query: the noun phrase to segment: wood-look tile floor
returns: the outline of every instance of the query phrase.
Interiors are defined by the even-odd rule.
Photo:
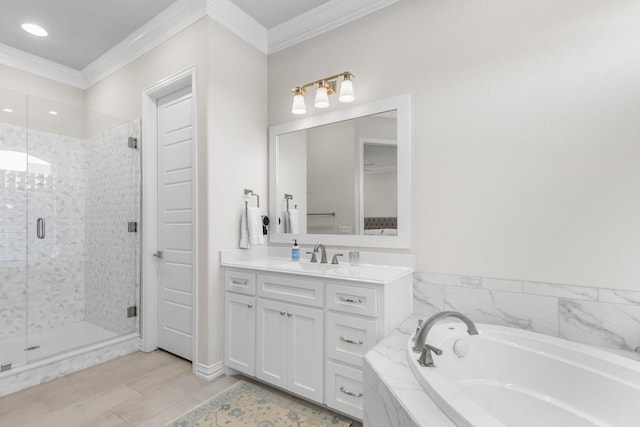
[[[223,376],[211,381],[205,381],[191,374],[191,363],[161,350],[148,353],[137,352],[55,380],[0,398],[0,426],[41,427],[132,427],[159,427],[195,407],[244,377]]]

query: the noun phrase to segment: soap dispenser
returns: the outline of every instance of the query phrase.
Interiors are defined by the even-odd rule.
[[[299,261],[300,259],[300,248],[297,243],[297,240],[293,240],[294,242],[294,244],[291,250],[291,257],[293,261]]]

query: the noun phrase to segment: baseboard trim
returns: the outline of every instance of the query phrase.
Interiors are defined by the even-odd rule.
[[[224,375],[224,366],[222,361],[210,365],[206,365],[201,363],[196,363],[195,375],[199,377],[208,381],[212,380],[220,376]]]

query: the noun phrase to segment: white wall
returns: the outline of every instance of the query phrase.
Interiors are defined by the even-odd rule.
[[[277,218],[272,218],[271,227],[272,232],[284,233],[287,207],[287,202],[283,194],[289,194],[294,197],[288,203],[290,208],[297,206],[299,218],[299,233],[307,233],[307,203],[308,199],[307,194],[307,131],[303,130],[278,136],[279,151],[278,178],[278,188],[281,194],[278,194],[279,207],[276,211],[280,217],[280,224]]]
[[[635,1],[545,0],[533,2],[520,0],[460,1],[403,0],[388,8],[340,28],[269,56],[269,124],[291,121],[289,87],[345,70],[353,71],[357,102],[362,103],[404,93],[413,95],[413,190],[413,245],[418,271],[440,272],[640,290],[640,220],[640,175],[637,168],[640,158],[640,119],[640,47],[640,3]]]

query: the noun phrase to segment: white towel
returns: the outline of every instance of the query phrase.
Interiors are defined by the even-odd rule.
[[[298,210],[296,209],[289,209],[287,213],[288,228],[288,232],[294,234],[299,234],[299,219]]]
[[[248,207],[242,210],[241,221],[241,229],[240,248],[248,248],[254,245],[260,245],[264,243],[264,238],[262,230],[262,221],[259,208],[255,207]]]

